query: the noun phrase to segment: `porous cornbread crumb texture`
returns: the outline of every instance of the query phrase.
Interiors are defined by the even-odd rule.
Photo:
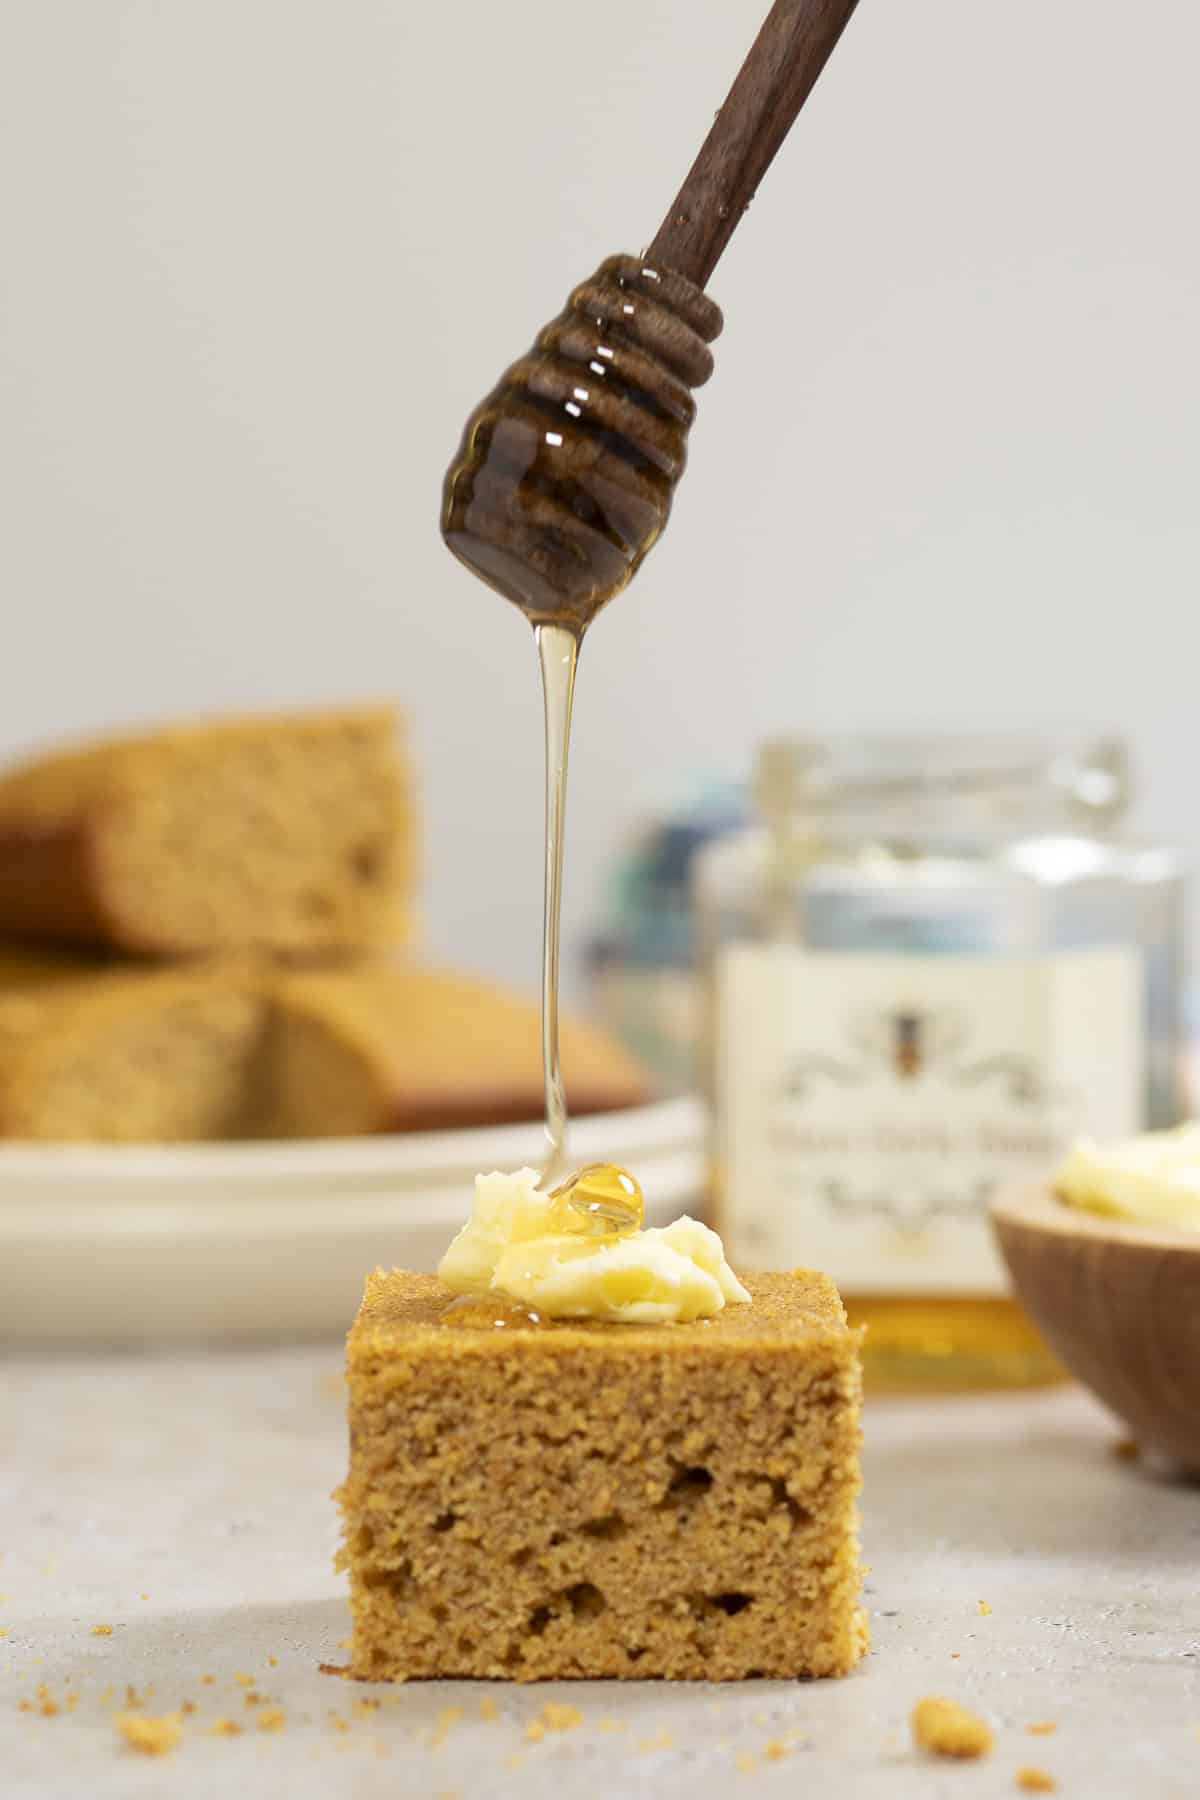
[[[944,1697],[930,1696],[919,1701],[914,1708],[911,1722],[914,1739],[918,1746],[934,1755],[955,1759],[974,1759],[985,1755],[992,1749],[994,1741],[993,1733],[985,1721],[953,1701]]]
[[[378,1271],[371,1277],[348,1343],[351,1467],[340,1495],[354,1619],[351,1671],[370,1680],[433,1677],[731,1679],[845,1674],[866,1645],[856,1533],[860,1391],[859,1345],[830,1281],[807,1271],[748,1279],[753,1302],[688,1325],[642,1327],[566,1321],[527,1330],[461,1330],[439,1323],[451,1295],[429,1275]]]
[[[0,780],[0,931],[155,956],[265,945],[309,951],[390,943],[400,936],[401,901],[411,885],[411,810],[407,776],[397,748],[397,719],[389,707],[360,707],[338,711],[221,721],[106,742],[33,761]]]

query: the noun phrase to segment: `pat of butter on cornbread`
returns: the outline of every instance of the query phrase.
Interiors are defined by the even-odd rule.
[[[553,1197],[537,1188],[537,1172],[524,1168],[511,1175],[495,1173],[477,1177],[472,1214],[444,1255],[437,1272],[444,1285],[461,1294],[500,1291],[551,1318],[582,1318],[633,1324],[684,1322],[717,1314],[728,1302],[745,1303],[751,1298],[726,1261],[720,1236],[686,1215],[665,1227],[637,1231],[605,1240],[555,1233],[549,1224]]]

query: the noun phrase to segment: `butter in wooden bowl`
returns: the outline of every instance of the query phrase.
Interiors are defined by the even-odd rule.
[[[1081,1140],[1046,1182],[1000,1194],[992,1204],[993,1224],[1018,1297],[1062,1362],[1124,1420],[1139,1445],[1165,1455],[1176,1467],[1200,1477],[1200,1123],[1105,1143]]]
[[[1053,1183],[1057,1196],[1069,1206],[1137,1223],[1172,1226],[1200,1231],[1200,1122],[1192,1121],[1174,1129],[1146,1133],[1103,1146],[1087,1138],[1077,1142],[1059,1169]]]

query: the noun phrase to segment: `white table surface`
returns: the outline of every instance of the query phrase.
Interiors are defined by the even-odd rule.
[[[344,1469],[344,1433],[337,1347],[161,1356],[13,1357],[0,1365],[0,1791],[4,1799],[214,1795],[455,1797],[800,1795],[909,1800],[1013,1795],[1017,1765],[1035,1763],[1057,1776],[1063,1796],[1200,1796],[1200,1493],[1112,1455],[1117,1428],[1081,1393],[877,1405],[868,1411],[864,1532],[874,1654],[846,1681],[729,1687],[647,1684],[357,1686],[318,1672],[320,1661],[343,1662],[348,1618],[341,1579],[331,1569],[337,1524],[328,1496]],[[944,1692],[983,1712],[998,1730],[995,1754],[970,1766],[932,1762],[911,1749],[907,1721],[915,1699]],[[129,1683],[153,1713],[195,1702],[181,1745],[166,1758],[143,1758],[120,1742],[111,1719]],[[583,1725],[530,1742],[524,1728],[549,1698],[581,1707]],[[256,1730],[239,1671],[287,1715],[278,1733]],[[213,1736],[218,1714],[246,1725],[238,1737]],[[1055,1719],[1054,1736],[1027,1736],[1025,1725]],[[63,1710],[43,1717],[37,1684]],[[780,1761],[764,1755],[772,1739],[788,1747]],[[488,1694],[499,1716],[479,1715]]]

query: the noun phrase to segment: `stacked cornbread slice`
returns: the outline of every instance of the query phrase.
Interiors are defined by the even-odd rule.
[[[494,987],[398,960],[411,938],[414,866],[411,783],[391,708],[367,707],[175,728],[40,759],[0,779],[0,1137],[65,1141],[183,1141],[271,1136],[303,1137],[428,1128],[536,1117],[540,1103],[537,1008]],[[626,1106],[644,1097],[643,1077],[621,1050],[598,1033],[578,1027],[568,1035],[566,1066],[580,1112]]]
[[[40,759],[0,779],[0,933],[148,957],[174,957],[252,949],[315,954],[391,945],[403,934],[414,863],[410,781],[398,747],[396,715],[387,707],[225,721],[116,740]]]

